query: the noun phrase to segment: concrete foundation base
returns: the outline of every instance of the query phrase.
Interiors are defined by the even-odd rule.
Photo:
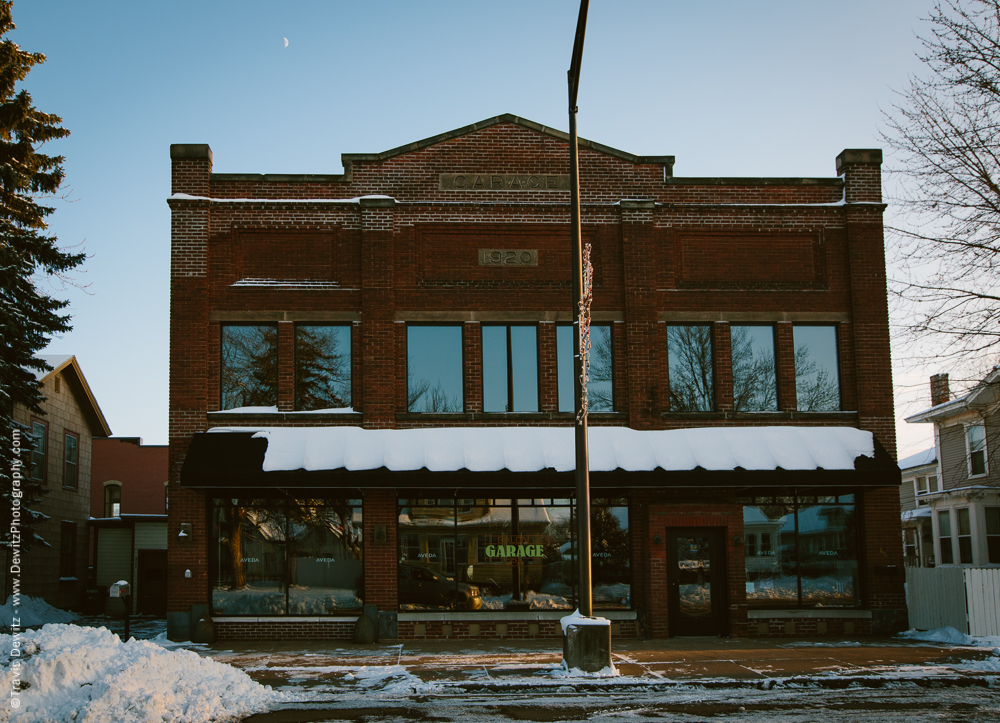
[[[612,666],[610,647],[611,638],[610,625],[579,625],[569,624],[566,629],[566,633],[563,639],[563,659],[565,666],[569,669],[576,669],[586,672],[597,672]]]

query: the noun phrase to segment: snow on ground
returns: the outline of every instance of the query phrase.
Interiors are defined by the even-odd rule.
[[[19,687],[21,692],[0,709],[0,721],[15,720],[20,723],[76,721],[130,723],[156,721],[186,723],[237,721],[250,714],[264,711],[286,696],[251,680],[243,671],[184,650],[167,650],[152,642],[132,639],[126,642],[106,629],[47,623],[43,628],[16,635],[0,635],[0,651],[21,650],[20,656],[0,656],[0,686],[8,692]]]
[[[19,625],[21,629],[40,626],[49,623],[71,623],[78,617],[73,613],[67,612],[53,607],[42,599],[25,596],[20,596],[18,606],[13,605],[13,596],[11,596],[4,605],[0,607],[0,630],[10,630],[15,617],[19,618]]]

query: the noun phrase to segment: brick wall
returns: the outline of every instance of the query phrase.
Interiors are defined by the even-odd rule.
[[[295,323],[352,323],[353,405],[359,416],[307,419],[230,414],[221,419],[229,426],[348,424],[379,428],[455,425],[567,425],[572,416],[557,412],[555,325],[571,321],[568,191],[441,191],[437,174],[459,172],[569,173],[565,137],[507,116],[397,153],[345,156],[345,175],[307,177],[212,174],[212,157],[206,146],[172,146],[173,189],[172,214],[170,413],[170,611],[207,602],[205,500],[201,493],[179,489],[179,472],[190,435],[215,423],[207,413],[218,409],[220,325],[227,322],[279,323],[279,410],[293,405],[292,329]],[[644,159],[586,144],[580,152],[583,238],[592,244],[595,267],[594,319],[613,323],[615,414],[595,415],[591,422],[645,429],[754,424],[849,425],[871,430],[891,453],[895,449],[881,214],[880,153],[848,150],[837,159],[838,179],[692,179],[671,177],[662,160]],[[483,415],[481,325],[490,322],[539,323],[540,411],[537,415]],[[417,416],[406,411],[406,322],[462,324],[465,414]],[[716,411],[699,415],[669,412],[665,325],[704,322],[713,325]],[[837,325],[844,414],[797,413],[791,328],[796,322]],[[779,412],[771,415],[734,414],[729,329],[734,322],[776,325]],[[365,594],[383,610],[395,609],[395,492],[365,491]],[[650,611],[658,602],[658,557],[636,546],[637,591]],[[538,265],[512,268],[479,266],[479,248],[524,248],[538,251]],[[868,581],[886,606],[898,605],[901,583]],[[737,528],[736,513],[716,507],[696,514],[723,516],[723,526]],[[180,546],[176,540],[181,520],[195,524],[195,539]],[[385,525],[390,539],[379,547],[372,537],[375,525]],[[876,527],[865,527],[866,549],[875,549]],[[246,285],[265,274],[283,284]],[[888,529],[899,523],[873,511]],[[645,536],[653,529],[648,519],[639,524]]]

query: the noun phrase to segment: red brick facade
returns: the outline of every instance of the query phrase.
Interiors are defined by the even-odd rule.
[[[315,176],[215,174],[207,145],[172,146],[172,227],[170,383],[169,610],[178,614],[209,603],[207,496],[180,486],[180,471],[193,433],[215,426],[360,426],[367,429],[465,425],[571,425],[571,415],[559,414],[555,372],[556,324],[572,321],[568,191],[544,189],[544,178],[570,172],[566,135],[512,116],[502,116],[394,151],[345,155],[343,175]],[[838,177],[811,179],[673,178],[673,157],[641,157],[582,141],[580,163],[583,237],[594,246],[594,320],[613,324],[615,413],[593,415],[590,424],[628,426],[639,430],[748,425],[850,426],[870,431],[892,456],[895,448],[883,242],[880,151],[846,151],[837,158]],[[743,533],[741,509],[726,490],[694,500],[638,490],[629,498],[635,620],[616,622],[619,635],[668,636],[664,547],[653,540],[667,527],[718,527],[727,543],[727,632],[732,635],[830,633],[847,631],[838,617],[821,620],[748,619],[741,554],[735,542]],[[352,323],[353,414],[286,416],[294,407],[293,324]],[[253,321],[279,324],[278,414],[220,413],[220,325]],[[897,488],[888,485],[860,495],[862,601],[875,626],[888,630],[904,616]],[[501,415],[483,413],[481,325],[493,321],[538,323],[539,413]],[[446,416],[407,412],[406,324],[429,322],[463,325],[464,414]],[[713,323],[715,412],[670,412],[666,355],[667,324]],[[775,326],[778,412],[734,412],[729,325],[759,322]],[[836,324],[843,412],[797,412],[792,324]],[[396,494],[390,489],[364,491],[364,601],[387,613],[396,611]],[[399,620],[400,637],[459,636],[498,636],[559,635],[553,622],[503,621],[484,615],[480,623]],[[441,174],[517,175],[512,189],[444,190]],[[537,249],[538,266],[480,266],[476,252],[484,247]],[[348,626],[288,622],[289,636],[315,634],[350,637]],[[218,632],[230,637],[287,637],[250,624],[224,622]],[[181,523],[193,525],[189,542],[178,539]],[[375,540],[375,526],[385,526],[386,538]],[[855,632],[869,630],[864,617]]]

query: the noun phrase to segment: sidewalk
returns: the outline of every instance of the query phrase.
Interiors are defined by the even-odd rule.
[[[370,645],[326,643],[221,643],[201,649],[199,653],[243,669],[258,682],[308,697],[358,693],[453,695],[465,692],[519,692],[527,688],[571,686],[577,691],[623,686],[662,687],[689,686],[769,689],[776,685],[808,685],[835,688],[852,686],[879,687],[889,682],[909,681],[926,687],[965,686],[1000,686],[1000,649],[869,638],[854,640],[676,638],[664,640],[615,640],[611,653],[618,674],[570,675],[563,667],[559,640],[498,641],[411,641]]]

